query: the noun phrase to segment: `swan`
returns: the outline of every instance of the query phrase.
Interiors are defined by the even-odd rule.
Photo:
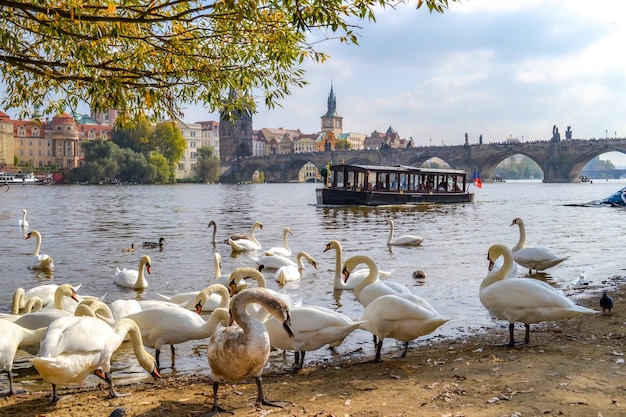
[[[207,294],[206,299],[202,301],[202,311],[212,311],[216,308],[220,307],[224,308],[228,307],[228,301],[230,297],[229,290],[225,285],[215,283],[199,291],[192,291],[183,293],[179,293],[171,296],[166,296],[158,293],[156,294],[164,300],[189,310],[195,311],[197,310],[198,298],[203,293]],[[215,297],[211,296],[215,293]]]
[[[386,224],[390,225],[390,232],[389,237],[387,241],[387,245],[392,246],[419,246],[424,240],[424,238],[418,236],[412,235],[402,235],[394,239],[394,221],[390,219],[386,219]]]
[[[139,329],[133,320],[123,319],[112,326],[98,318],[86,316],[73,316],[55,320],[47,329],[41,341],[40,352],[30,361],[46,382],[51,383],[53,389],[52,402],[56,402],[60,399],[57,394],[57,384],[80,383],[88,374],[93,373],[108,383],[110,399],[119,396],[114,389],[110,373],[111,365],[111,357],[128,335],[139,363],[142,367],[156,379],[160,377],[156,365],[156,361],[145,349],[142,343]]]
[[[351,278],[349,283],[344,282],[342,274],[342,246],[340,242],[336,240],[333,240],[327,244],[323,252],[335,249],[336,255],[336,263],[335,274],[333,283],[334,289],[347,290],[353,290],[359,282],[363,281],[368,276],[369,272],[367,269],[362,269],[354,271],[351,271]],[[390,272],[382,271],[378,271],[379,277],[377,278],[387,278],[390,274]]]
[[[77,306],[80,301],[73,286],[69,284],[62,284],[56,289],[53,304],[48,304],[48,306],[54,306],[54,308],[47,308],[31,313],[20,316],[13,322],[23,327],[33,330],[43,327],[47,327],[51,322],[58,318],[73,316]],[[71,297],[77,304],[72,308],[65,307],[64,297]]]
[[[362,263],[366,264],[369,268],[369,272],[366,278],[358,283],[354,290],[354,295],[361,304],[366,307],[376,298],[383,295],[396,294],[403,293],[413,297],[417,300],[416,295],[412,294],[410,290],[404,285],[387,281],[381,281],[377,280],[378,269],[376,264],[371,257],[364,255],[356,255],[347,259],[342,270],[346,283],[351,277],[351,271],[358,265]]]
[[[233,252],[240,252],[245,251],[258,250],[262,248],[261,244],[259,243],[254,234],[255,229],[258,228],[263,231],[264,229],[263,225],[259,222],[255,222],[252,226],[250,233],[250,239],[240,239],[234,240],[229,237],[228,242]]]
[[[142,246],[145,248],[160,248],[162,249],[164,244],[166,241],[166,239],[162,237],[160,237],[158,242],[154,242],[148,241],[143,242]]]
[[[290,266],[297,267],[297,263],[291,259],[284,256],[278,255],[264,255],[255,260],[260,269],[262,268],[268,270],[276,270],[284,266]]]
[[[314,258],[306,252],[302,251],[297,254],[297,266],[283,266],[278,269],[275,273],[274,278],[280,285],[285,285],[286,282],[291,282],[300,280],[303,274],[305,265],[303,259],[307,259],[305,260],[313,266],[313,268],[317,269],[317,264]]]
[[[37,230],[33,230],[26,235],[24,239],[29,239],[34,236],[36,240],[35,250],[33,254],[33,259],[28,269],[39,270],[44,270],[53,271],[54,269],[53,258],[46,254],[40,254],[41,243],[42,239],[41,234]]]
[[[144,266],[148,274],[151,274],[151,260],[149,256],[145,255],[140,258],[138,270],[129,270],[125,268],[122,270],[116,267],[115,282],[116,285],[123,287],[135,289],[143,289],[148,287],[148,282],[144,279]]]
[[[0,320],[0,333],[2,336],[0,339],[0,368],[6,370],[9,382],[9,391],[0,394],[3,397],[17,394],[13,384],[12,372],[13,362],[17,349],[29,345],[38,343],[41,339],[46,329],[45,327],[34,330],[28,329],[21,326],[10,321],[4,320]]]
[[[341,344],[348,334],[361,326],[366,321],[354,321],[343,314],[327,308],[310,305],[306,306],[291,306],[289,309],[291,317],[291,327],[295,337],[288,337],[284,330],[281,322],[271,315],[264,323],[269,335],[271,346],[278,349],[295,351],[294,370],[302,369],[306,351],[314,351],[328,344],[335,347]]]
[[[250,234],[240,233],[233,233],[225,239],[224,239],[223,243],[228,243],[229,238],[233,240],[234,241],[241,239],[251,239],[251,235]],[[213,220],[211,220],[208,225],[207,228],[213,227],[212,239],[212,243],[215,244],[217,243],[216,234],[217,236],[217,223]],[[253,224],[253,228],[255,227]]]
[[[124,248],[120,251],[125,252],[135,252],[136,250],[135,244],[133,242],[130,247]]]
[[[517,264],[521,265],[529,269],[529,274],[532,274],[532,270],[541,271],[552,267],[560,263],[569,258],[568,256],[564,257],[557,256],[548,249],[543,247],[525,247],[526,235],[524,223],[522,219],[517,217],[512,221],[511,226],[518,225],[520,234],[518,243],[510,250],[513,252],[514,260]]]
[[[253,302],[259,304],[273,316],[282,323],[283,328],[292,338],[294,334],[290,327],[290,319],[289,308],[281,299],[274,296],[264,288],[250,288],[242,291],[232,298],[231,305],[232,318],[238,324],[216,329],[212,335],[207,346],[207,354],[213,382],[213,390],[214,400],[211,414],[216,414],[224,410],[218,406],[218,393],[219,383],[236,383],[254,377],[256,382],[258,393],[257,403],[262,405],[279,406],[266,400],[263,390],[261,377],[263,369],[268,362],[270,351],[270,340],[267,330],[263,324],[249,315],[246,307]]]
[[[286,257],[292,256],[292,252],[288,244],[287,236],[292,233],[291,228],[286,226],[283,230],[283,247],[273,247],[265,251],[265,255],[270,255],[268,256],[276,255],[280,255]]]
[[[191,340],[207,339],[215,330],[219,323],[229,324],[230,316],[228,308],[216,308],[206,322],[198,313],[181,308],[154,308],[129,315],[127,318],[134,321],[139,327],[144,345],[155,349],[156,367],[160,370],[160,350],[163,345],[170,344],[172,359],[172,367],[175,367],[175,345]],[[225,305],[228,305],[228,298]]]
[[[509,321],[509,343],[504,346],[515,347],[514,332],[515,321],[524,323],[526,330],[524,343],[529,344],[530,325],[545,321],[553,321],[588,313],[597,313],[597,311],[577,305],[566,297],[562,293],[545,282],[534,279],[505,279],[513,265],[513,255],[511,250],[503,245],[497,244],[491,246],[488,251],[489,273],[482,281],[479,292],[481,302],[486,309],[498,319]],[[497,270],[493,270],[494,260],[504,256],[503,267]]]
[[[18,310],[23,309],[30,298],[35,297],[39,299],[44,307],[50,304],[54,304],[56,290],[58,289],[59,285],[57,284],[44,284],[32,288],[26,291],[22,288],[17,288],[13,296],[12,307],[12,314],[18,314]],[[73,287],[75,292],[77,293],[82,284]]]
[[[18,225],[22,227],[23,228],[27,228],[29,227],[29,223],[26,219],[27,211],[26,209],[21,209],[22,214],[22,218],[19,220],[18,221]]]
[[[370,331],[377,339],[376,347],[375,362],[380,362],[382,345],[385,338],[393,338],[406,343],[401,357],[406,357],[409,342],[421,336],[429,334],[448,321],[445,317],[440,316],[432,306],[414,302],[399,295],[382,295],[374,300],[366,307],[361,320],[366,321],[360,328]]]

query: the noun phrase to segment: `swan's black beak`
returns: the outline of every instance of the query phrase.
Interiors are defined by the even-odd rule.
[[[342,273],[344,277],[344,283],[347,282],[348,278],[350,274],[350,273],[347,269],[345,265],[342,271],[342,272]]]

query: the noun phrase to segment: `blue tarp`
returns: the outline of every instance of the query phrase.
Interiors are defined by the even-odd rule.
[[[626,206],[626,186],[615,193],[605,199],[599,200],[594,203],[601,204],[605,204],[613,206],[619,206],[621,207]]]

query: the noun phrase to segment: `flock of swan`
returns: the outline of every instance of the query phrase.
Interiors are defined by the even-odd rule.
[[[175,362],[175,346],[190,340],[207,340],[207,359],[213,382],[214,401],[211,413],[223,411],[217,402],[219,384],[240,382],[254,378],[258,388],[258,404],[275,405],[264,397],[261,376],[270,356],[270,348],[295,351],[294,373],[303,367],[305,354],[325,346],[336,347],[355,329],[371,332],[374,342],[374,361],[380,363],[383,340],[392,339],[405,343],[401,356],[407,355],[409,342],[431,333],[451,319],[442,315],[425,299],[393,280],[393,272],[379,270],[375,260],[363,253],[342,260],[342,244],[337,240],[329,241],[323,252],[335,249],[336,261],[333,289],[351,291],[364,310],[356,320],[334,310],[310,304],[296,304],[287,294],[267,288],[264,272],[273,271],[273,278],[282,285],[302,278],[305,262],[317,269],[315,258],[304,251],[296,252],[296,261],[287,239],[293,232],[288,226],[283,229],[283,245],[264,250],[255,235],[256,230],[265,230],[262,223],[254,222],[249,234],[233,234],[220,242],[228,244],[233,252],[247,252],[254,255],[256,265],[237,268],[229,274],[222,275],[220,254],[215,252],[215,280],[203,289],[170,295],[158,294],[159,300],[120,299],[107,304],[98,297],[77,295],[80,286],[47,284],[28,289],[16,288],[10,313],[0,317],[0,366],[8,373],[9,389],[4,395],[17,394],[12,377],[12,365],[17,349],[24,349],[34,355],[30,362],[46,382],[52,385],[52,402],[59,401],[57,386],[81,382],[91,373],[107,382],[110,397],[117,396],[110,374],[112,356],[125,340],[130,343],[140,365],[155,379],[161,378],[161,348],[170,345],[172,366]],[[530,344],[530,325],[546,321],[553,321],[598,311],[579,306],[553,287],[537,279],[517,277],[516,264],[537,272],[552,267],[567,259],[553,254],[545,248],[527,247],[524,224],[521,218],[515,218],[511,224],[519,226],[519,242],[512,248],[496,243],[488,251],[488,272],[478,291],[481,303],[495,318],[509,322],[509,341],[505,346],[515,346],[514,323],[524,323],[526,331],[524,343]],[[111,284],[137,290],[147,288],[153,264],[149,255],[139,257],[137,269],[116,269]],[[36,237],[33,269],[53,268],[52,257],[40,253],[42,240],[39,232],[32,230],[24,238]],[[394,220],[387,220],[390,230],[387,245],[420,246],[425,238],[413,235],[394,236]],[[165,238],[157,242],[145,242],[143,248],[162,248]],[[217,224],[212,220],[207,228],[213,228],[212,241],[217,244]],[[19,226],[29,228],[24,210]],[[154,356],[146,351],[146,347],[154,349]]]

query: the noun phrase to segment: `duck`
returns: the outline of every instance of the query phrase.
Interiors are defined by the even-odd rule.
[[[265,251],[265,255],[271,256],[274,255],[279,255],[287,258],[293,254],[288,244],[288,235],[293,234],[290,227],[285,227],[283,230],[283,247],[273,247]]]
[[[18,348],[38,343],[41,339],[46,330],[45,326],[36,330],[27,329],[13,322],[5,320],[0,320],[0,333],[2,336],[0,339],[0,368],[6,370],[9,383],[9,388],[7,392],[0,393],[0,397],[15,395],[18,394],[14,386],[12,374],[13,362]]]
[[[211,336],[207,348],[207,356],[213,382],[213,391],[214,401],[210,414],[216,414],[225,410],[218,406],[218,391],[220,383],[237,383],[251,378],[255,379],[258,392],[257,404],[277,407],[281,406],[266,399],[263,391],[261,378],[262,372],[268,361],[271,347],[266,327],[260,322],[248,314],[247,306],[251,304],[259,304],[280,322],[289,336],[295,337],[290,324],[291,320],[288,306],[282,300],[263,288],[248,288],[240,292],[231,299],[231,312],[235,325],[216,329]]]
[[[595,310],[577,305],[559,291],[545,282],[534,279],[508,279],[507,276],[514,262],[514,256],[510,248],[501,244],[495,244],[488,249],[489,272],[486,277],[482,280],[479,291],[480,301],[489,312],[498,319],[509,321],[509,342],[501,346],[515,347],[516,343],[514,336],[514,326],[516,322],[524,323],[526,331],[524,342],[527,346],[530,342],[530,325],[546,321],[555,321],[584,314],[597,313]],[[500,269],[494,270],[494,261],[500,257],[504,257],[503,265]]]
[[[160,378],[156,365],[156,361],[144,348],[139,329],[134,321],[124,318],[112,326],[98,318],[87,316],[73,316],[56,320],[50,324],[42,338],[39,353],[30,360],[32,364],[42,377],[44,381],[52,384],[52,393],[51,402],[56,403],[59,399],[56,385],[82,382],[87,375],[93,373],[107,382],[109,390],[109,398],[114,398],[119,396],[114,388],[110,373],[112,355],[117,350],[128,335],[138,362],[154,379]]]
[[[125,268],[122,270],[116,267],[114,283],[119,286],[127,288],[138,289],[144,289],[148,287],[148,283],[144,276],[144,266],[147,273],[151,275],[151,260],[148,255],[144,255],[140,258],[139,263],[138,270],[130,270]]]
[[[314,258],[306,252],[302,251],[297,254],[297,266],[283,266],[278,269],[275,273],[274,278],[280,285],[285,285],[286,282],[291,282],[300,280],[303,274],[305,265],[303,259],[306,259],[308,263],[312,265],[314,269],[318,270],[317,264]]]
[[[157,367],[160,371],[160,351],[163,345],[170,344],[172,357],[171,362],[173,368],[175,364],[175,345],[191,340],[196,340],[208,338],[220,323],[228,325],[230,318],[229,310],[223,306],[214,310],[206,322],[198,313],[183,308],[155,308],[131,314],[127,318],[133,320],[139,327],[144,345],[155,349],[155,355]],[[230,299],[227,292],[224,305],[228,306]],[[198,312],[201,310],[202,301],[198,300]],[[216,287],[224,287],[216,284]],[[199,294],[198,298],[203,297]]]
[[[351,271],[351,277],[350,282],[345,282],[342,273],[342,246],[340,242],[336,240],[332,240],[325,246],[324,253],[334,248],[336,255],[336,261],[335,274],[333,282],[334,289],[341,290],[352,290],[362,281],[367,278],[369,271],[366,269],[362,269]],[[387,278],[392,272],[382,271],[378,270],[378,278]]]
[[[282,323],[271,315],[264,323],[270,338],[270,344],[274,349],[290,350],[295,351],[295,358],[293,368],[296,372],[302,369],[306,352],[317,350],[326,345],[333,347],[339,346],[349,334],[363,325],[366,321],[354,321],[342,313],[324,307],[311,305],[289,307],[291,319],[291,327],[295,336],[291,337],[284,331]]]
[[[514,260],[516,263],[529,269],[529,274],[532,274],[532,270],[541,271],[555,266],[568,259],[568,256],[559,256],[555,254],[548,249],[543,247],[529,247],[525,246],[526,238],[526,234],[524,222],[521,218],[517,217],[512,220],[511,226],[516,225],[519,227],[519,239],[516,245],[510,250],[513,252]]]
[[[384,338],[393,338],[405,343],[401,357],[405,357],[407,353],[409,342],[417,338],[431,333],[450,319],[442,316],[428,303],[417,303],[399,295],[383,295],[373,300],[365,309],[361,320],[365,322],[360,328],[371,332],[377,340],[374,362],[380,362]]]
[[[402,235],[394,239],[394,221],[390,219],[387,219],[385,224],[390,225],[390,232],[389,237],[387,241],[387,246],[417,246],[421,245],[425,238],[419,236],[413,235]]]
[[[130,247],[124,248],[120,251],[125,252],[135,252],[136,250],[135,244],[133,242]]]
[[[240,239],[234,240],[229,237],[228,242],[233,252],[239,252],[248,251],[259,250],[263,247],[258,241],[255,236],[254,232],[257,227],[261,230],[264,230],[263,224],[259,222],[255,222],[252,226],[249,239]]]
[[[36,240],[35,250],[33,254],[33,259],[28,267],[29,269],[38,270],[53,271],[54,267],[53,258],[46,254],[40,254],[41,245],[42,239],[40,232],[36,230],[34,230],[25,235],[24,240],[29,239],[34,236]]]
[[[150,248],[155,249],[153,248],[158,248],[162,249],[164,244],[166,241],[166,239],[162,237],[160,237],[158,242],[148,241],[143,242],[142,247],[146,248]]]
[[[27,210],[25,209],[21,209],[22,214],[22,218],[18,220],[18,225],[22,227],[23,228],[27,228],[29,227],[29,223],[26,219],[27,214]]]
[[[342,269],[343,276],[346,283],[352,277],[351,272],[357,266],[362,263],[367,264],[369,272],[365,279],[361,280],[354,289],[355,298],[366,308],[375,298],[383,295],[404,293],[418,301],[418,296],[412,294],[407,286],[394,282],[377,280],[378,270],[376,263],[371,257],[364,255],[355,255],[346,260]]]

